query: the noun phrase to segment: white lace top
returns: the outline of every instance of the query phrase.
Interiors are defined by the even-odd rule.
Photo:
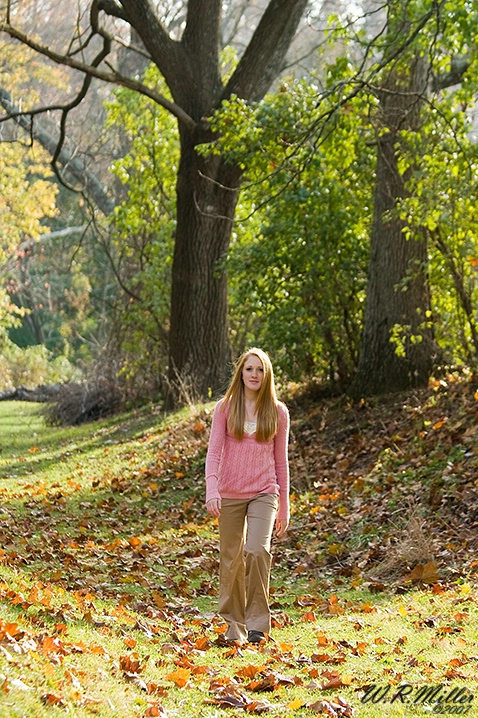
[[[244,430],[247,434],[251,435],[255,433],[256,429],[256,422],[246,421],[244,423]]]

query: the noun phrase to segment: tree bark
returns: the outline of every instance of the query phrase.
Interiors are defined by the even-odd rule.
[[[382,86],[377,137],[377,158],[374,197],[374,208],[368,276],[368,284],[364,318],[364,328],[357,374],[348,392],[355,398],[426,385],[435,360],[437,351],[430,327],[430,299],[427,280],[427,244],[425,234],[407,237],[405,222],[394,213],[400,200],[407,195],[406,184],[410,170],[403,174],[399,171],[399,165],[402,130],[418,131],[420,126],[420,110],[426,90],[426,69],[424,59],[418,56],[413,58],[407,70],[391,70]],[[397,327],[403,340],[404,356],[399,353],[390,338]]]
[[[224,264],[228,252],[242,172],[219,157],[202,158],[195,149],[197,145],[211,139],[205,119],[219,107],[222,100],[235,94],[247,100],[260,101],[279,72],[308,0],[271,0],[236,70],[224,89],[219,72],[219,35],[221,2],[217,0],[189,0],[186,25],[181,41],[173,42],[162,27],[149,0],[120,0],[126,15],[166,80],[174,100],[196,123],[194,130],[179,121],[181,155],[177,181],[177,222],[173,260],[168,374],[169,386],[168,406],[172,405],[175,398],[205,398],[215,396],[224,391],[230,371],[231,354],[228,335],[227,280]]]
[[[174,401],[174,397],[191,398],[214,396],[224,391],[229,373],[231,356],[229,345],[227,315],[227,277],[224,265],[229,247],[233,219],[238,196],[240,171],[224,163],[220,157],[201,159],[196,152],[193,138],[183,132],[181,157],[177,186],[177,224],[173,262],[169,351],[169,380],[171,384],[169,402]]]
[[[7,22],[0,27],[12,37],[55,62],[72,67],[88,76],[118,83],[141,92],[171,112],[178,120],[181,154],[177,180],[177,222],[172,274],[169,368],[170,399],[185,389],[193,398],[214,396],[223,390],[229,373],[230,354],[227,327],[227,281],[223,263],[227,255],[242,172],[219,157],[204,159],[196,152],[197,145],[212,139],[208,133],[207,120],[224,100],[234,94],[248,101],[260,101],[282,69],[286,55],[309,0],[270,0],[235,71],[224,88],[220,74],[219,45],[222,0],[188,0],[185,28],[180,40],[173,39],[163,25],[153,0],[91,0],[91,30],[102,37],[106,47],[115,40],[101,25],[102,14],[120,18],[129,24],[164,78],[172,96],[173,102],[140,83],[116,71],[88,63],[68,53],[61,55],[38,42]]]
[[[231,353],[228,333],[227,278],[224,266],[228,251],[242,172],[219,157],[201,159],[194,146],[207,138],[203,117],[210,115],[223,99],[233,94],[256,101],[261,99],[280,70],[288,49],[308,0],[271,0],[236,70],[224,90],[220,82],[217,52],[221,3],[216,0],[195,0],[188,3],[188,20],[181,44],[186,58],[183,74],[179,74],[168,66],[165,71],[171,76],[170,88],[176,103],[183,107],[198,124],[195,133],[180,125],[181,155],[177,186],[177,225],[172,273],[171,316],[169,351],[169,380],[172,391],[169,403],[182,391],[204,398],[216,396],[225,390],[230,371]]]

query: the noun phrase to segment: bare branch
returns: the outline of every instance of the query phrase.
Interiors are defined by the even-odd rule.
[[[82,87],[76,98],[62,109],[60,124],[60,133],[57,146],[53,155],[51,164],[59,180],[69,188],[74,189],[67,184],[58,167],[57,162],[62,150],[66,136],[66,127],[68,115],[70,111],[80,104],[86,95],[92,80],[92,76],[88,73],[84,78]],[[97,67],[106,57],[110,53],[111,43],[108,36],[104,36],[104,40],[103,47],[94,59],[92,63],[92,67]]]
[[[127,21],[127,18],[123,10],[119,4],[113,0],[94,0],[92,7],[97,6],[98,10],[101,11],[110,16]]]
[[[247,47],[222,96],[227,97],[233,94],[250,101],[259,101],[267,91],[282,66],[285,53],[296,30],[307,4],[309,0],[270,0],[268,5]]]
[[[439,91],[458,84],[462,82],[464,74],[470,66],[471,60],[469,56],[456,56],[451,58],[450,69],[448,72],[433,79],[432,86],[432,91]]]
[[[123,86],[138,92],[147,97],[170,112],[181,123],[190,130],[194,129],[197,123],[178,105],[140,82],[127,77],[114,70],[107,72],[91,65],[80,61],[70,56],[58,53],[39,43],[17,28],[7,23],[0,23],[0,32],[4,32],[13,38],[60,65],[67,66],[108,83]]]
[[[83,161],[72,153],[61,147],[56,159],[81,185],[84,193],[91,196],[95,204],[105,215],[109,215],[114,209],[114,203],[104,189],[97,177],[87,169]],[[0,87],[0,103],[8,113],[5,119],[10,118],[16,121],[32,138],[36,140],[53,156],[58,148],[58,137],[54,137],[44,128],[33,122],[32,113],[26,113],[19,110],[15,105],[10,94]],[[47,110],[43,107],[42,112]]]

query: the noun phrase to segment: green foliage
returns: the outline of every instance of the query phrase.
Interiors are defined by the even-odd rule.
[[[330,24],[330,42],[340,41],[347,51],[325,67],[316,86],[310,81],[284,83],[260,104],[249,105],[236,96],[229,99],[211,121],[217,139],[202,152],[221,154],[247,172],[229,259],[231,325],[237,350],[250,343],[264,343],[279,359],[280,366],[290,379],[314,373],[346,381],[353,373],[359,349],[366,284],[368,239],[373,207],[374,158],[374,136],[381,131],[377,109],[377,98],[371,86],[357,90],[360,70],[356,42],[366,42],[365,28],[351,43],[349,30],[341,30],[339,15]],[[426,237],[430,242],[428,267],[412,267],[409,271],[427,271],[434,312],[423,318],[423,326],[432,327],[445,361],[452,363],[475,362],[478,354],[478,336],[473,309],[478,300],[476,278],[478,259],[476,212],[477,145],[471,127],[477,79],[476,58],[472,55],[461,87],[435,93],[421,113],[418,130],[400,133],[399,169],[407,179],[408,197],[397,206],[410,240]],[[430,75],[438,77],[449,70],[451,57],[468,53],[477,19],[467,3],[459,3],[432,18],[392,67],[398,79],[408,77],[410,58],[427,53]],[[405,43],[402,31],[412,31],[430,9],[421,3],[396,3],[390,5],[398,45]],[[421,342],[420,334],[410,334],[409,326],[396,325],[390,339],[402,354],[407,343]],[[397,290],[407,292],[408,276]]]
[[[115,102],[109,105],[109,124],[121,129],[126,138],[127,152],[112,165],[112,170],[126,188],[126,198],[116,209],[111,225],[111,254],[123,293],[116,313],[119,342],[127,358],[125,369],[127,373],[144,371],[160,373],[164,367],[166,352],[165,338],[168,324],[172,258],[175,223],[175,186],[179,157],[179,147],[176,123],[169,114],[145,98],[139,99],[135,93],[127,90],[118,90]],[[145,77],[146,82],[159,84],[161,81],[155,68],[151,68]]]
[[[24,309],[25,315],[21,325],[9,331],[10,338],[18,345],[24,347],[36,344],[42,344],[56,355],[62,355],[75,361],[88,359],[87,344],[95,333],[101,320],[101,301],[98,296],[102,297],[110,291],[108,287],[108,266],[93,248],[91,232],[76,233],[67,236],[43,235],[40,241],[29,246],[27,251],[18,253],[9,273],[9,291],[14,302]],[[54,229],[66,222],[63,216],[58,222],[54,221]]]
[[[8,297],[6,293],[10,288],[8,282],[10,268],[17,254],[23,252],[22,241],[35,241],[43,230],[45,221],[53,217],[56,211],[55,202],[56,191],[50,180],[50,172],[47,168],[45,155],[15,143],[0,143],[0,269],[3,287],[0,291],[1,298],[0,315],[0,327],[4,329],[18,324],[17,319],[24,314]]]
[[[474,126],[476,93],[478,88],[477,60],[470,52],[468,68],[460,85],[443,91],[436,91],[422,111],[420,132],[402,132],[400,170],[408,179],[407,185],[410,195],[399,204],[399,213],[407,224],[406,234],[412,242],[414,237],[426,237],[430,244],[427,270],[432,298],[434,332],[446,362],[475,365],[478,357],[478,339],[473,308],[478,300],[478,288],[476,272],[478,249],[478,222],[475,209],[478,186],[478,148]],[[468,52],[478,18],[465,3],[458,3],[447,8],[442,17],[441,32],[435,53],[432,58],[432,69],[437,77],[449,71],[451,58],[457,55],[463,59]]]
[[[384,56],[406,40],[399,32],[392,44],[387,33],[378,33],[375,45],[367,46],[372,30],[362,18],[353,25],[353,38],[340,7],[328,23],[327,43],[321,51],[318,78],[284,81],[261,103],[250,105],[238,97],[230,97],[210,122],[217,139],[198,151],[216,154],[244,169],[244,178],[227,266],[229,277],[230,328],[235,352],[250,343],[262,344],[272,352],[284,377],[298,379],[314,374],[346,383],[355,371],[360,344],[372,215],[376,134],[386,131],[379,124],[377,92],[383,73],[374,73]],[[11,296],[30,313],[19,328],[14,326],[19,311],[5,298],[0,309],[0,323],[20,345],[35,342],[33,318],[41,325],[42,342],[51,350],[86,359],[89,344],[113,315],[115,357],[121,357],[125,376],[161,376],[166,361],[172,259],[175,225],[175,185],[180,152],[175,119],[148,99],[122,88],[109,106],[108,129],[114,129],[119,141],[112,169],[124,194],[105,235],[97,234],[104,247],[72,252],[76,239],[63,242],[53,240],[34,245],[33,258],[17,256]],[[475,209],[477,189],[477,147],[471,125],[477,86],[477,57],[474,53],[460,88],[434,94],[422,111],[418,131],[401,132],[399,166],[408,183],[409,196],[397,207],[410,240],[425,237],[429,242],[429,264],[413,271],[427,271],[434,312],[423,323],[433,322],[434,333],[448,363],[477,361],[478,339],[473,308],[477,304],[478,229]],[[4,261],[27,237],[35,239],[47,227],[60,228],[66,217],[55,217],[55,192],[45,173],[45,158],[13,145],[1,145],[0,231]],[[427,57],[430,79],[449,71],[452,56],[467,54],[474,42],[477,10],[468,2],[446,3],[393,65],[393,72],[407,74],[411,56]],[[388,3],[395,29],[412,31],[429,8],[428,2]],[[406,324],[394,326],[391,339],[399,353],[405,351],[407,343],[421,341]],[[161,76],[151,67],[144,82],[168,95]],[[226,75],[237,61],[231,50],[223,55]],[[26,65],[20,66],[20,82],[27,80]],[[407,291],[408,276],[398,289]],[[104,249],[113,268],[106,266]]]
[[[280,369],[293,380],[315,373],[345,382],[350,378],[357,358],[367,261],[367,243],[373,173],[373,153],[367,145],[367,135],[360,127],[363,103],[356,99],[338,112],[324,134],[309,135],[309,118],[317,103],[317,88],[309,83],[299,82],[283,86],[257,106],[249,107],[234,97],[213,120],[213,127],[220,135],[212,150],[247,166],[247,178],[239,209],[245,219],[236,225],[229,261],[231,321],[238,350],[248,343],[262,343],[272,352]]]
[[[0,360],[0,392],[22,386],[31,389],[41,385],[49,385],[69,381],[77,376],[77,371],[64,356],[55,356],[43,345],[39,345],[21,348],[6,338],[1,341]]]
[[[1,283],[7,294],[0,310],[0,325],[7,330],[9,338],[20,347],[35,347],[23,352],[14,350],[11,344],[7,344],[10,357],[6,363],[13,361],[30,365],[26,372],[26,383],[30,385],[36,373],[40,381],[47,376],[56,382],[58,373],[50,364],[54,356],[75,360],[88,358],[85,339],[90,340],[102,312],[91,298],[101,261],[91,264],[86,246],[82,246],[82,233],[60,236],[49,233],[83,224],[85,220],[77,197],[58,186],[50,165],[51,156],[37,144],[31,147],[31,142],[13,122],[3,124],[5,141],[0,143],[0,263]],[[30,50],[9,43],[1,45],[2,61],[0,80],[3,88],[27,102],[40,103],[43,94],[61,86],[66,87],[63,70],[51,67],[47,70],[33,59]],[[13,370],[14,382],[22,382],[22,369],[18,374]],[[34,356],[38,358],[38,371],[33,370]],[[48,356],[48,371],[44,366]]]

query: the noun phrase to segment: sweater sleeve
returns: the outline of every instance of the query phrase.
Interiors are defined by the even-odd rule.
[[[278,403],[279,422],[278,431],[274,439],[274,455],[276,475],[279,488],[279,505],[278,514],[279,518],[288,521],[290,512],[289,497],[289,489],[290,483],[288,453],[288,449],[290,422],[289,413],[287,407],[282,403]]]
[[[208,448],[206,458],[206,465],[205,469],[206,475],[206,504],[210,499],[220,498],[218,487],[218,474],[220,462],[224,446],[226,434],[227,412],[221,409],[222,400],[216,404],[213,414]]]

